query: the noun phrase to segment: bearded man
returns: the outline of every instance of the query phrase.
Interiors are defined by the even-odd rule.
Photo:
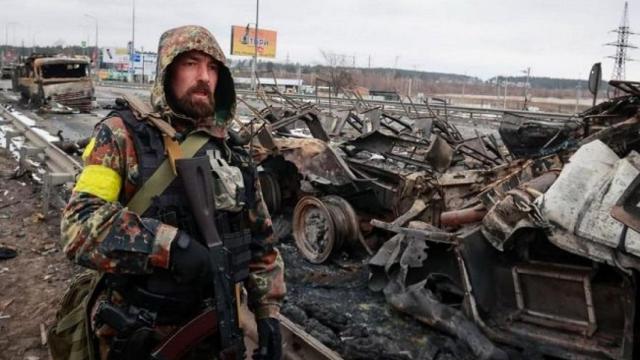
[[[253,357],[257,359],[280,359],[282,350],[278,318],[280,305],[285,293],[283,262],[276,247],[270,217],[262,197],[255,166],[243,148],[228,139],[228,129],[235,113],[236,101],[234,84],[220,47],[210,32],[200,26],[184,26],[164,32],[159,41],[157,76],[151,94],[151,107],[131,98],[96,126],[93,136],[83,155],[85,165],[63,214],[61,228],[65,254],[79,265],[95,270],[102,275],[86,304],[90,350],[102,359],[147,359],[152,348],[202,311],[205,300],[211,297],[212,270],[211,257],[185,192],[184,180],[176,174],[176,161],[187,152],[186,145],[195,136],[201,141],[193,150],[193,158],[208,156],[211,161],[215,184],[215,223],[228,255],[233,283],[244,284],[247,291],[249,308],[254,312],[258,324],[259,346]],[[221,354],[219,341],[210,336],[183,357],[191,359],[211,359]],[[118,331],[118,325],[110,320],[114,312],[124,319],[144,320],[146,333]]]

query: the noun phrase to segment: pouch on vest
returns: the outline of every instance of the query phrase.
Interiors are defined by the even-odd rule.
[[[215,202],[216,210],[220,210],[234,212],[238,212],[242,210],[245,204],[246,200],[244,184],[242,173],[238,167],[230,166],[222,157],[220,152],[216,150],[207,150],[207,155],[209,159],[214,177]]]
[[[100,274],[94,271],[86,271],[74,277],[69,288],[64,295],[60,308],[56,313],[56,317],[54,325],[48,331],[48,345],[53,360],[92,360],[96,357],[93,351],[93,347],[89,332],[88,322],[87,305],[100,279]]]

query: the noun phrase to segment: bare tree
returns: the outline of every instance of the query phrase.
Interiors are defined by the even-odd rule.
[[[335,95],[337,95],[340,89],[353,86],[354,80],[352,75],[346,68],[347,63],[346,59],[346,55],[335,53],[320,49],[320,52],[326,64],[326,74],[324,75],[328,80],[332,88]]]

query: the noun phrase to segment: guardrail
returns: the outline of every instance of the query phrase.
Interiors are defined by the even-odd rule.
[[[0,114],[3,119],[0,124],[5,125],[3,133],[6,151],[11,153],[12,149],[17,152],[19,164],[19,171],[24,171],[30,167],[29,160],[44,164],[44,168],[40,168],[42,173],[43,210],[44,214],[48,213],[50,203],[55,200],[57,204],[63,204],[62,200],[54,194],[54,188],[59,185],[74,182],[76,174],[81,171],[83,165],[50,142],[55,139],[47,131],[37,127],[36,122],[23,114],[4,105],[0,105]],[[13,140],[19,137],[24,137],[25,141],[21,143]]]
[[[446,111],[449,115],[456,114],[463,114],[470,118],[485,115],[489,115],[502,117],[506,113],[529,117],[537,117],[558,120],[565,120],[576,117],[574,114],[569,114],[550,112],[539,112],[504,109],[495,109],[479,107],[475,107],[451,105],[439,103],[431,103],[428,105],[420,103],[415,103],[411,104],[407,102],[376,100],[372,100],[366,99],[360,100],[338,97],[290,94],[285,95],[295,100],[297,100],[325,105],[329,105],[333,104],[348,108],[354,108],[356,103],[360,102],[371,107],[379,107],[386,110],[401,111],[406,111],[403,109],[411,109],[415,106],[419,113],[428,114],[430,109],[438,115],[443,115]],[[237,94],[244,97],[257,98],[256,93],[248,90],[236,90]]]
[[[98,81],[94,82],[95,86],[96,86],[119,88],[149,90],[151,89],[152,85],[153,84],[133,83],[114,81]]]
[[[431,103],[428,105],[421,103],[417,103],[411,104],[406,102],[364,99],[358,100],[351,98],[293,94],[285,94],[289,98],[306,102],[311,102],[331,107],[333,104],[346,108],[337,110],[345,110],[354,107],[356,102],[360,102],[370,107],[380,107],[385,110],[400,112],[405,112],[405,110],[414,107],[419,113],[428,114],[430,110],[440,116],[445,114],[455,116],[459,116],[471,118],[477,118],[489,115],[495,117],[502,117],[506,113],[529,117],[537,117],[554,120],[567,120],[575,117],[575,114],[571,114],[551,112],[540,112],[517,110],[476,107],[442,104],[444,103]],[[128,83],[115,81],[101,81],[96,83],[97,86],[134,89],[150,90],[151,84]],[[237,89],[236,92],[239,97],[257,99],[256,91]]]

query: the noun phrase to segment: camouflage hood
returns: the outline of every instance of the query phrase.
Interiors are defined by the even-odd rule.
[[[228,128],[235,113],[236,101],[235,90],[232,77],[226,64],[226,59],[220,47],[214,37],[208,30],[201,26],[189,25],[168,30],[162,34],[159,42],[156,79],[151,94],[151,104],[155,111],[187,119],[186,115],[178,114],[171,108],[166,96],[165,85],[166,81],[165,76],[170,65],[179,54],[193,50],[199,50],[209,55],[219,62],[219,74],[214,96],[215,102],[215,118],[213,125]]]

